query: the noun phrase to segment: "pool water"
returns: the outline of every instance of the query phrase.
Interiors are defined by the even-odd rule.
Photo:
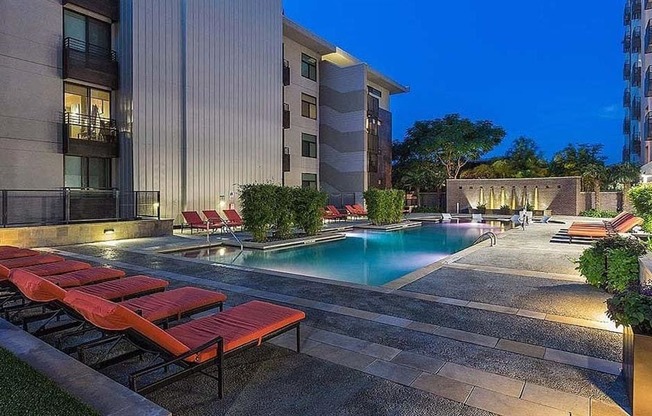
[[[470,246],[479,236],[488,231],[498,232],[502,229],[499,223],[463,223],[425,224],[423,226],[401,231],[387,232],[364,230],[357,230],[346,233],[346,239],[331,242],[274,251],[246,250],[240,254],[240,249],[222,246],[209,249],[202,249],[182,252],[177,255],[215,262],[303,275],[375,286],[380,286],[428,265]]]

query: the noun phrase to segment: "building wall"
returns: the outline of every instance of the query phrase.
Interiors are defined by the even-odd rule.
[[[284,36],[283,42],[284,46],[284,58],[290,63],[290,84],[284,88],[284,102],[289,104],[291,114],[290,119],[290,128],[285,130],[285,146],[289,148],[291,157],[291,170],[285,173],[285,186],[302,186],[302,173],[317,174],[319,183],[319,84],[320,69],[317,72],[317,81],[301,76],[301,57],[303,52],[319,61],[321,56],[316,52]],[[301,93],[317,97],[318,103],[318,118],[315,120],[301,116]],[[302,157],[302,133],[311,134],[317,136],[317,158]]]
[[[0,189],[45,189],[63,186],[62,128],[63,84],[61,79],[62,11],[60,0],[0,0]]]
[[[151,0],[129,2],[132,9],[133,63],[133,123],[132,128],[134,179],[134,190],[160,190],[162,215],[179,220],[182,210],[220,209],[230,202],[237,202],[238,185],[266,181],[280,183],[282,166],[282,49],[282,17],[280,0],[265,1],[243,0],[236,2]]]
[[[623,210],[623,196],[622,192],[600,192],[600,209],[610,211],[619,211]],[[581,192],[580,194],[581,208],[579,212],[595,208],[595,192]]]
[[[528,197],[529,203],[534,205],[534,193],[536,187],[538,195],[538,205],[534,209],[543,210],[550,209],[555,215],[576,215],[585,208],[585,200],[580,197],[581,183],[581,177],[561,177],[560,178],[496,179],[449,179],[446,183],[447,212],[456,212],[458,202],[462,212],[480,205],[481,191],[484,196],[486,207],[490,208],[490,197],[492,187],[494,196],[494,209],[499,209],[503,202],[501,196],[503,188],[505,192],[505,204],[511,205],[513,192],[516,197],[515,208],[522,208],[522,196],[525,190]]]
[[[366,188],[367,179],[366,140],[366,65],[362,64],[342,68],[330,62],[322,61],[320,65],[321,76],[320,81],[320,137],[321,141],[320,152],[320,181],[322,190],[331,193],[356,193],[356,200],[362,200],[362,193]]]

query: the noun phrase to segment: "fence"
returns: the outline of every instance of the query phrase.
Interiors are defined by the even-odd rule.
[[[127,220],[147,217],[160,219],[160,193],[156,191],[121,192],[116,189],[93,189],[62,188],[50,190],[0,190],[0,223],[1,227],[40,225],[53,225],[80,222],[118,220]]]

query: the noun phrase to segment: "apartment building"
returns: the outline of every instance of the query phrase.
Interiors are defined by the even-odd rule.
[[[625,84],[623,96],[623,103],[626,113],[623,122],[624,145],[623,150],[623,160],[635,163],[644,164],[652,161],[652,100],[652,0],[628,0],[625,5],[624,16],[625,33],[623,41],[623,51],[625,55],[625,61],[623,69],[623,77]]]
[[[161,191],[161,215],[179,220],[181,210],[219,209],[238,204],[239,184],[269,182],[295,186],[319,187],[329,192],[352,192],[359,196],[368,186],[389,186],[389,153],[381,151],[383,139],[391,144],[390,94],[407,90],[373,71],[367,66],[283,16],[281,0],[196,1],[173,0],[0,0],[3,27],[0,33],[0,165],[0,189],[115,188],[123,194],[143,190]],[[378,131],[379,146],[366,137]],[[338,154],[349,162],[345,165],[335,160]]]

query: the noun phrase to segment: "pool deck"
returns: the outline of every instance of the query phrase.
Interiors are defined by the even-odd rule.
[[[293,353],[294,332],[225,360],[225,399],[217,400],[217,382],[198,374],[145,396],[176,415],[269,414],[298,415],[573,415],[605,416],[627,414],[628,403],[620,370],[622,336],[604,316],[606,294],[584,283],[573,263],[587,246],[549,242],[563,224],[534,224],[523,230],[517,229],[501,234],[495,248],[484,242],[436,264],[400,284],[376,287],[233,268],[157,253],[167,249],[201,244],[202,237],[177,236],[69,246],[54,250],[71,258],[111,265],[137,273],[170,279],[174,288],[190,284],[219,290],[228,295],[228,307],[257,298],[304,310],[308,316],[302,329],[302,354]],[[145,364],[136,360],[102,371],[119,382],[126,383],[125,374]]]

